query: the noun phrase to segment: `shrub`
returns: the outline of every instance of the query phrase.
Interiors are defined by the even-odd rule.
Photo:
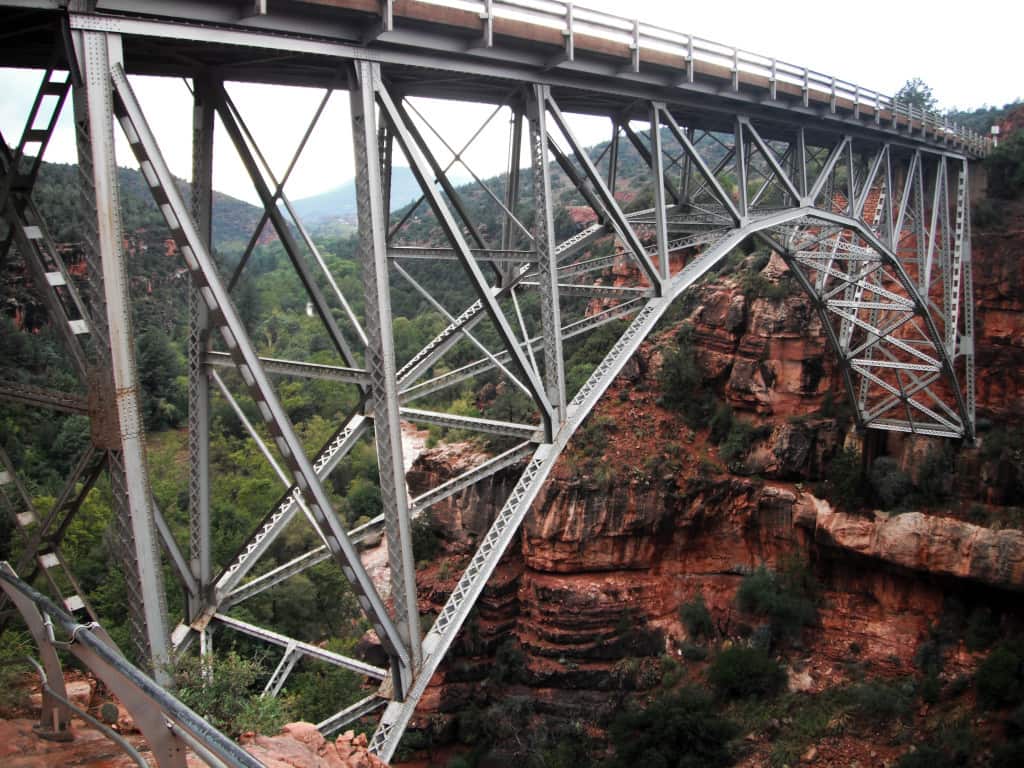
[[[510,637],[498,646],[489,676],[492,681],[499,684],[504,683],[514,683],[522,681],[525,674],[525,657],[515,637]]]
[[[1022,753],[1024,753],[1024,740],[1019,740],[1001,744],[995,748],[987,768],[1019,768]]]
[[[255,685],[264,671],[260,662],[243,658],[233,651],[225,656],[203,659],[191,656],[180,658],[173,672],[178,698],[219,729],[235,738],[247,729],[269,734],[276,732],[291,716],[289,702],[278,698],[262,698]]]
[[[913,702],[913,685],[911,681],[889,683],[877,680],[856,684],[850,688],[849,695],[852,713],[863,719],[878,723],[897,720],[910,712]]]
[[[973,226],[980,230],[988,230],[1000,228],[1003,224],[1004,220],[1003,207],[994,203],[990,198],[984,198],[976,203],[972,209],[971,219]]]
[[[733,424],[733,409],[727,402],[718,402],[715,407],[710,423],[709,439],[715,444],[720,444],[726,439],[730,432]]]
[[[709,653],[706,647],[692,643],[686,642],[681,646],[680,650],[683,658],[689,661],[703,661],[707,659]]]
[[[304,659],[288,679],[287,690],[294,700],[296,709],[307,721],[318,722],[336,713],[346,704],[353,702],[362,697],[362,678],[356,673],[341,667]],[[327,643],[328,650],[350,656],[354,655],[354,640],[343,640],[335,639]]]
[[[923,503],[929,505],[937,505],[942,503],[950,497],[953,491],[954,461],[952,450],[947,442],[933,447],[927,454],[920,465],[917,478],[918,495]]]
[[[645,709],[629,709],[617,714],[609,730],[616,756],[608,763],[609,768],[621,768],[638,765],[684,768],[723,768],[733,763],[728,744],[738,733],[737,726],[714,712],[712,701],[704,692],[691,686],[656,699]]]
[[[733,464],[745,456],[757,431],[753,425],[746,421],[739,419],[732,419],[728,434],[719,450],[720,459],[728,466]]]
[[[859,510],[865,505],[865,484],[862,471],[862,464],[860,456],[856,451],[849,449],[843,449],[835,455],[827,469],[827,480],[823,489],[833,503],[847,510]]]
[[[680,608],[680,618],[690,638],[696,640],[701,638],[710,639],[714,636],[714,626],[702,594],[698,594],[693,600],[683,604]]]
[[[780,573],[772,572],[762,566],[743,579],[737,594],[737,603],[741,611],[768,619],[771,630],[771,639],[776,642],[797,636],[803,627],[814,623],[817,616],[816,598],[817,586],[806,567],[794,561],[786,566]]]
[[[662,394],[659,402],[665,407],[679,412],[690,427],[696,429],[706,426],[710,418],[713,398],[705,389],[702,372],[697,363],[692,343],[693,326],[688,323],[682,325],[676,336],[676,348],[667,351],[664,355],[659,377]]]
[[[784,687],[787,678],[784,670],[766,651],[756,648],[737,646],[721,651],[709,667],[709,682],[720,695],[728,699],[770,696],[777,694]]]
[[[945,754],[939,748],[932,745],[925,745],[912,752],[907,753],[901,757],[897,764],[897,768],[943,768],[950,765]]]
[[[887,456],[881,456],[874,461],[868,473],[869,482],[880,505],[885,509],[892,509],[899,505],[912,490],[912,484],[910,479],[900,468],[895,459]]]
[[[19,708],[25,704],[26,691],[22,686],[34,671],[26,657],[36,657],[36,650],[29,635],[12,629],[7,629],[0,638],[0,712]]]
[[[435,558],[442,549],[442,539],[439,527],[431,511],[425,511],[411,521],[411,527],[412,545],[414,558],[417,563],[429,561]]]
[[[921,746],[913,752],[905,754],[897,764],[897,768],[959,768],[970,764],[977,749],[975,736],[969,727],[961,725],[957,727],[947,728],[931,741]]]
[[[919,691],[922,701],[928,704],[933,704],[938,701],[941,693],[942,684],[937,674],[933,672],[929,672],[922,680],[919,687]]]
[[[979,666],[975,679],[979,704],[989,708],[999,708],[1016,705],[1024,701],[1024,656],[1021,652],[1023,647],[1019,643],[998,645]]]
[[[1003,139],[999,147],[984,160],[988,176],[988,193],[994,197],[1012,199],[1024,193],[1024,131],[1018,131]]]
[[[999,622],[987,606],[978,606],[973,609],[968,618],[965,636],[965,644],[968,650],[973,651],[985,650],[992,646],[999,635]]]

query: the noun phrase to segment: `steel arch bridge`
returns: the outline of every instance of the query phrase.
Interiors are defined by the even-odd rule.
[[[82,383],[74,394],[18,385],[10,375],[0,378],[2,400],[91,417],[92,438],[52,508],[38,510],[6,454],[0,490],[28,545],[21,559],[0,581],[39,639],[44,660],[54,664],[52,623],[70,634],[78,652],[133,710],[162,765],[184,766],[183,743],[215,762],[255,764],[115,654],[96,619],[60,549],[61,538],[92,485],[106,471],[113,491],[113,524],[129,588],[134,642],[162,683],[164,661],[194,645],[208,652],[213,631],[238,631],[284,649],[265,694],[275,696],[302,656],[348,668],[380,684],[377,691],[318,725],[326,732],[382,709],[370,748],[389,760],[418,702],[568,441],[671,304],[740,244],[754,238],[779,254],[810,299],[835,354],[859,427],[969,440],[974,434],[973,306],[971,280],[969,165],[989,149],[983,138],[891,98],[788,63],[563,3],[520,0],[367,0],[242,2],[9,0],[0,4],[6,38],[0,64],[45,72],[23,134],[1,152],[0,207],[8,227],[1,258],[17,251]],[[125,136],[191,279],[189,314],[189,542],[176,541],[149,491],[114,149],[115,131]],[[231,297],[236,276],[224,275],[211,249],[214,126],[218,123],[253,182],[268,225],[282,242],[336,358],[335,365],[262,357]],[[348,100],[358,195],[358,234],[365,312],[357,315],[289,201],[284,185],[328,101],[338,91]],[[324,561],[333,561],[349,581],[389,658],[388,668],[377,667],[246,622],[231,614],[233,607]],[[410,524],[415,514],[497,472],[517,470],[520,476],[432,627],[421,632]],[[282,478],[283,494],[232,560],[215,563],[211,555],[210,401],[216,390],[235,409],[251,438]],[[86,280],[69,273],[31,197],[39,163],[69,94],[72,98],[84,212]],[[498,113],[509,120],[506,170],[499,185],[475,180],[503,223],[498,233],[481,229],[448,172],[467,150],[426,117],[427,99],[485,104],[495,109],[469,142],[478,141]],[[226,87],[226,80],[323,89],[323,99],[285,174],[276,177]],[[506,437],[511,447],[413,499],[406,490],[400,429],[402,419]],[[192,195],[185,204],[129,79],[136,74],[188,77],[194,102]],[[359,406],[315,455],[307,455],[275,385],[280,376],[321,379],[359,390]],[[345,531],[323,485],[357,442],[372,432],[378,462],[384,514],[366,525]],[[531,399],[533,420],[497,421],[414,407],[417,400],[493,372]],[[408,360],[396,360],[390,301],[393,280],[402,279],[449,321],[443,331]],[[440,246],[411,242],[390,210],[392,166],[397,157],[409,164],[444,242]],[[567,391],[563,342],[623,318],[629,325],[578,391]],[[253,570],[286,527],[304,516],[322,545],[257,576]],[[477,296],[469,307],[444,307],[407,268],[428,259]],[[627,211],[616,192],[620,162],[627,151],[641,160],[651,204]],[[359,558],[358,544],[382,530],[389,550],[390,600],[381,595]],[[592,222],[562,242],[556,238],[556,209],[568,199],[592,210]],[[594,158],[576,137],[580,115],[605,120],[611,142]],[[167,617],[162,557],[188,597],[185,616]],[[458,345],[479,347],[478,359],[450,370],[439,366]],[[59,698],[46,699],[45,727],[60,730],[69,714]],[[42,578],[64,603],[59,609],[13,574]],[[249,423],[235,396],[249,397],[265,424]],[[539,305],[539,317],[523,317],[524,296]],[[491,349],[478,337],[484,327],[501,343]]]

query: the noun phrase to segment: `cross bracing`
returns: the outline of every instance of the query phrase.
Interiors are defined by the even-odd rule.
[[[4,246],[21,259],[82,383],[75,393],[22,385],[0,376],[0,401],[90,416],[93,437],[52,509],[38,510],[6,454],[0,481],[3,504],[26,534],[28,549],[15,570],[23,577],[38,574],[71,612],[97,619],[60,548],[62,536],[99,475],[109,473],[116,511],[114,528],[132,600],[132,623],[139,654],[158,676],[172,654],[210,651],[213,635],[230,629],[284,650],[263,695],[278,695],[301,657],[342,666],[364,675],[371,694],[320,723],[325,732],[382,710],[371,748],[389,760],[418,702],[572,435],[671,304],[743,242],[753,239],[777,252],[812,302],[836,359],[859,427],[969,440],[975,431],[968,161],[987,150],[980,138],[847,83],[739,51],[726,55],[702,41],[566,6],[558,28],[513,2],[494,0],[468,16],[431,17],[423,2],[374,10],[314,9],[299,1],[240,19],[238,3],[153,4],[142,17],[137,4],[75,3],[63,20],[40,9],[0,12],[27,31],[5,54],[8,64],[37,65],[41,40],[62,52],[46,72],[27,130],[15,147],[3,146],[3,214],[12,235]],[[176,542],[150,492],[143,446],[113,151],[114,130],[124,134],[191,281],[189,316],[189,542]],[[330,98],[347,98],[356,170],[361,297],[348,297],[285,193],[289,177]],[[231,614],[237,605],[325,562],[339,569],[380,639],[388,667],[369,665]],[[500,472],[512,478],[511,491],[432,626],[421,629],[410,529],[415,515]],[[334,362],[285,359],[262,353],[232,293],[264,226],[274,230],[308,298]],[[212,557],[210,452],[212,401],[226,403],[284,488],[231,558]],[[69,273],[31,199],[38,163],[25,161],[29,144],[44,148],[57,122],[34,113],[72,93],[88,222],[85,281]],[[322,99],[285,173],[275,174],[226,84],[228,78],[322,88]],[[220,123],[264,207],[262,219],[235,271],[224,273],[211,250],[211,178],[215,123]],[[132,85],[137,73],[188,77],[194,103],[192,205],[183,200]],[[505,442],[477,465],[413,497],[406,488],[401,421],[476,432]],[[278,386],[289,377],[312,378],[355,392],[358,404],[317,452],[306,451]],[[373,440],[384,512],[369,522],[347,531],[327,491],[328,479],[361,440]],[[529,415],[498,419],[448,413],[452,392],[483,377],[523,394]],[[445,323],[436,337],[402,360],[396,351],[391,300],[401,284]],[[568,385],[565,343],[615,322],[622,333],[578,388]],[[495,105],[468,141],[450,135],[431,107],[460,100]],[[404,217],[392,215],[388,189],[396,160],[409,164],[423,195]],[[290,526],[306,526],[319,544],[283,563],[268,562],[274,544]],[[370,578],[359,554],[362,542],[382,536],[389,547],[387,588]],[[508,161],[497,181],[466,162],[468,147],[482,141]],[[580,114],[607,120],[609,142],[592,154],[577,137]],[[448,306],[421,277],[434,268],[465,289],[466,304]],[[130,674],[129,695],[150,717],[174,706]],[[167,616],[162,558],[187,597],[183,616]],[[500,227],[481,228],[468,203],[473,193],[490,206]],[[192,734],[189,745],[235,764],[218,740]],[[439,240],[426,246],[409,233],[417,216],[430,222]],[[564,206],[587,213],[574,232],[557,223]],[[448,176],[455,165],[468,169],[473,185],[459,190]],[[499,138],[490,122],[498,115],[510,130]]]

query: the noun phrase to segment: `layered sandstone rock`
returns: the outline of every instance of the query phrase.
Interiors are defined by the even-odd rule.
[[[1024,590],[1024,532],[1013,530],[993,530],[957,520],[912,512],[892,516],[878,512],[871,518],[839,512],[823,501],[811,498],[801,500],[797,523],[812,530],[816,542],[915,571],[975,580],[991,586],[1018,591]]]

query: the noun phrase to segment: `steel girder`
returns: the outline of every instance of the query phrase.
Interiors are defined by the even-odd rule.
[[[325,659],[385,680],[380,690],[322,723],[326,730],[385,706],[371,748],[390,759],[424,691],[570,438],[670,304],[748,237],[758,237],[779,252],[813,302],[863,427],[965,439],[973,436],[973,318],[966,157],[836,132],[828,141],[738,112],[725,131],[697,131],[662,101],[649,101],[635,118],[610,109],[608,117],[628,138],[648,168],[654,208],[625,212],[615,195],[619,142],[604,160],[594,160],[573,136],[571,118],[544,84],[523,88],[511,100],[516,135],[529,137],[534,221],[528,233],[517,219],[519,187],[495,196],[505,222],[494,243],[470,227],[453,186],[442,179],[443,196],[432,183],[446,168],[419,136],[418,111],[404,106],[375,63],[354,62],[350,85],[360,203],[360,229],[366,317],[356,317],[341,292],[318,295],[312,274],[305,281],[344,365],[328,366],[262,357],[232,306],[228,286],[209,257],[211,118],[214,109],[235,126],[231,135],[257,180],[259,151],[219,82],[197,78],[193,210],[184,209],[116,54],[119,35],[91,31],[89,77],[91,134],[107,136],[117,116],[194,280],[190,364],[190,604],[172,639],[179,652],[195,638],[207,649],[212,626],[233,628],[286,649],[266,694],[280,691],[299,656],[316,656],[312,645],[230,617],[230,608],[321,562],[333,559],[351,581],[393,661],[387,673],[341,657]],[[209,381],[225,363],[234,367],[265,421],[274,445],[262,446],[269,461],[279,457],[288,490],[216,578],[209,553]],[[433,626],[421,638],[409,528],[413,515],[495,473],[520,471],[519,479]],[[401,419],[483,431],[521,442],[412,500],[405,487],[398,426]],[[318,376],[365,391],[365,400],[313,459],[305,456],[268,375]],[[341,528],[322,486],[327,476],[372,427],[386,500],[382,517],[348,533]],[[408,408],[414,398],[441,392],[490,370],[523,387],[532,398],[539,426]],[[432,251],[403,243],[401,222],[389,230],[387,192],[394,139],[410,161],[449,243]],[[388,269],[405,277],[450,324],[404,364],[393,359]],[[566,392],[562,341],[629,316],[631,322],[578,392]],[[402,265],[432,257],[459,261],[478,300],[457,315],[431,296]],[[245,581],[272,543],[304,508],[324,545]],[[556,163],[568,188],[594,209],[596,223],[557,243],[551,185]],[[367,578],[355,544],[384,529],[391,547],[392,608]],[[127,524],[159,527],[159,513],[134,510],[128,484],[145,488],[144,468],[125,462],[123,448],[112,453],[123,483],[114,487]],[[139,590],[145,630],[167,642],[161,585],[150,583]],[[430,369],[467,338],[483,350],[483,358],[430,377]],[[266,215],[281,232],[291,231],[278,209],[284,183],[262,181]],[[112,297],[121,311],[94,318],[97,333],[127,334],[124,291]],[[541,317],[524,319],[515,300],[535,290]],[[360,347],[348,349],[332,313],[348,316]],[[489,350],[471,331],[490,321],[502,348]],[[69,504],[93,471],[87,461],[68,483]],[[631,274],[630,285],[600,285],[612,265]],[[301,250],[316,248],[305,237],[287,247],[301,274]],[[116,204],[116,186],[96,190],[102,211]],[[108,233],[97,252],[116,257],[116,244]],[[500,265],[492,286],[477,263]],[[579,255],[602,244],[611,255]],[[100,357],[100,367],[116,371],[112,357]],[[571,301],[582,293],[592,298],[584,307]],[[505,316],[515,308],[519,329]]]

